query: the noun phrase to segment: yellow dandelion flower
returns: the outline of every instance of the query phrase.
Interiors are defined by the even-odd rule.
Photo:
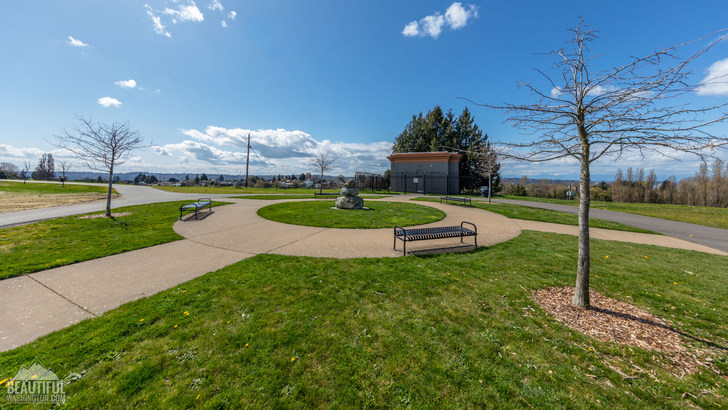
[[[142,322],[144,321],[144,318],[143,318],[138,321]]]
[[[197,394],[199,395],[196,397],[196,400],[200,398],[201,394]]]
[[[5,383],[9,380],[7,379],[7,378],[0,381],[0,385],[6,384]]]
[[[660,294],[654,294],[659,297],[660,297]]]
[[[227,324],[230,324],[231,322],[232,321],[227,321]]]
[[[15,383],[12,381],[8,381],[6,387],[9,387],[13,385]]]
[[[245,347],[248,347],[250,345],[247,343],[246,342]]]
[[[675,285],[679,284],[677,282],[673,282],[674,286]]]
[[[186,312],[185,310],[184,315],[189,316],[189,312],[187,310]]]
[[[606,255],[605,258],[609,258],[609,255]]]
[[[186,291],[187,290],[182,290],[182,293],[185,293]]]
[[[293,357],[291,358],[291,362],[293,362],[297,359],[294,357]]]
[[[645,255],[644,258],[649,259],[649,257]]]
[[[174,328],[177,328],[179,326],[176,324],[175,323]]]

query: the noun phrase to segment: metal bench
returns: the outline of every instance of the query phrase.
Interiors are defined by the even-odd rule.
[[[182,218],[183,212],[188,211],[193,211],[195,215],[195,219],[198,219],[198,212],[206,207],[210,207],[209,208],[210,213],[212,213],[212,200],[209,198],[199,198],[196,202],[189,204],[184,205],[179,208],[180,212],[180,221]]]
[[[406,243],[412,241],[429,240],[461,237],[459,242],[463,243],[463,238],[469,236],[473,236],[475,241],[474,246],[477,247],[477,227],[472,223],[464,221],[458,226],[452,226],[425,228],[416,228],[408,229],[398,226],[394,227],[394,249],[396,252],[396,244],[397,238],[403,242],[403,255],[406,255]],[[472,229],[464,228],[464,224],[472,225]]]
[[[457,197],[441,196],[440,199],[441,204],[442,203],[444,199],[445,203],[447,203],[447,201],[451,201],[462,202],[464,206],[466,203],[471,206],[472,206],[471,198],[469,197]]]

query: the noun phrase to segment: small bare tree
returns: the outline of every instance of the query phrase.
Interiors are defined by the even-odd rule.
[[[27,175],[31,168],[31,163],[27,161],[25,161],[23,167],[20,171],[20,176],[25,184],[26,183]]]
[[[62,186],[65,186],[66,176],[66,172],[70,172],[71,167],[72,169],[72,165],[70,162],[66,161],[62,161],[59,165],[60,165],[62,173],[61,182],[62,182]]]
[[[492,175],[499,170],[498,156],[494,148],[492,148],[489,142],[485,144],[481,143],[476,154],[478,170],[479,175],[488,178],[488,202],[491,202],[492,192]]]
[[[678,153],[690,153],[702,158],[710,156],[709,150],[728,144],[728,139],[711,134],[707,126],[727,120],[728,114],[722,111],[726,104],[696,107],[678,99],[695,93],[701,85],[689,83],[689,64],[726,37],[714,38],[707,46],[688,58],[681,58],[675,54],[678,49],[694,43],[687,43],[670,47],[641,58],[634,58],[627,64],[600,71],[594,69],[594,60],[589,55],[588,44],[597,38],[597,34],[581,22],[571,31],[570,46],[549,52],[557,58],[556,69],[559,75],[553,76],[537,70],[549,82],[549,89],[543,91],[531,83],[522,83],[524,87],[536,95],[538,102],[531,104],[477,105],[509,112],[508,122],[537,136],[532,141],[515,143],[500,143],[509,150],[501,152],[503,157],[536,162],[570,158],[578,159],[580,166],[580,192],[577,277],[573,305],[584,308],[590,306],[589,289],[590,255],[589,250],[590,165],[604,156],[619,156],[626,151],[635,151],[644,157],[645,153],[656,153],[669,156]]]
[[[128,122],[122,123],[115,122],[109,125],[92,121],[82,116],[78,116],[79,124],[70,131],[64,130],[63,134],[57,137],[57,146],[72,153],[79,159],[85,162],[88,167],[93,170],[108,172],[108,185],[106,209],[106,216],[111,218],[111,206],[112,186],[114,167],[123,164],[130,153],[134,150],[142,147],[142,139],[139,132],[131,128]]]
[[[321,179],[320,192],[322,192],[323,186],[324,171],[331,169],[331,165],[335,162],[335,157],[334,159],[332,155],[330,150],[322,150],[317,152],[314,156],[313,160],[313,164],[320,170]]]

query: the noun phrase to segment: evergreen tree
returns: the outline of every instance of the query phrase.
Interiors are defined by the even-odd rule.
[[[462,157],[459,166],[462,188],[471,189],[487,184],[487,180],[480,175],[479,152],[486,143],[489,137],[480,130],[469,110],[466,107],[456,120],[451,110],[444,114],[440,106],[436,106],[425,115],[421,113],[414,115],[403,131],[395,140],[392,153],[450,151],[460,153]],[[500,187],[499,163],[493,173],[493,188]]]

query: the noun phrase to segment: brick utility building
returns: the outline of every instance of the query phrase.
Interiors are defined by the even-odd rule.
[[[391,164],[391,180],[392,190],[400,192],[408,192],[444,194],[456,194],[460,192],[459,170],[460,154],[448,152],[417,152],[413,153],[397,153],[387,157]]]

